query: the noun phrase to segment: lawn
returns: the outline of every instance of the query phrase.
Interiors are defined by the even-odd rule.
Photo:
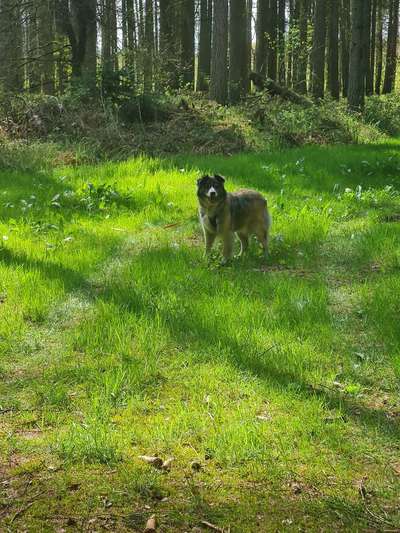
[[[155,513],[159,531],[171,532],[207,530],[204,520],[230,532],[281,531],[398,531],[400,527],[400,409],[399,398],[400,352],[400,145],[395,141],[368,146],[310,147],[262,154],[202,157],[181,156],[171,160],[139,158],[120,163],[32,172],[0,172],[0,525],[1,531],[143,531],[148,518]],[[217,253],[209,265],[203,257],[202,238],[196,214],[195,180],[205,170],[225,174],[229,189],[254,187],[267,195],[273,218],[270,259],[265,265],[255,242],[246,258],[235,260],[230,267],[220,268]],[[142,455],[174,458],[169,472],[138,458]]]

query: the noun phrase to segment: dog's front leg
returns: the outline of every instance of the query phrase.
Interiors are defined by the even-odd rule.
[[[214,242],[216,237],[216,234],[210,232],[205,229],[204,231],[205,241],[205,255],[208,256],[210,255],[212,248]]]
[[[229,232],[223,235],[223,256],[222,265],[226,265],[227,264],[231,261],[233,252],[233,233]]]

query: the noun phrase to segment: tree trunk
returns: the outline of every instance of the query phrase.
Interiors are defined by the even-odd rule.
[[[278,9],[278,79],[280,84],[285,85],[286,81],[285,54],[285,37],[286,15],[286,0],[279,0]]]
[[[349,78],[348,97],[348,107],[350,111],[359,111],[363,110],[365,102],[365,67],[364,32],[365,17],[363,11],[365,5],[363,0],[351,0],[351,35],[350,58]]]
[[[161,65],[161,71],[163,76],[163,80],[168,87],[178,87],[177,56],[178,52],[177,47],[177,38],[175,26],[176,22],[176,8],[174,0],[160,0],[160,51],[159,58]]]
[[[383,64],[383,0],[378,0],[377,11],[377,19],[376,42],[376,69],[375,88],[375,92],[378,96],[381,91],[382,78]]]
[[[181,70],[184,84],[193,88],[194,78],[194,29],[195,23],[194,0],[182,0],[181,27]]]
[[[377,12],[377,0],[372,0],[371,23],[370,49],[369,66],[369,76],[366,82],[366,94],[371,96],[374,92],[375,66],[376,44],[376,34]]]
[[[277,77],[277,24],[278,20],[277,5],[277,0],[269,0],[268,18],[268,22],[267,26],[268,28],[267,41],[267,76],[272,80],[276,81]]]
[[[268,0],[258,0],[257,3],[256,34],[256,50],[255,61],[256,71],[263,76],[266,76],[267,72],[267,45],[268,23]]]
[[[371,57],[371,4],[372,4],[371,0],[364,0],[363,17],[364,15],[364,56],[365,66],[366,80],[365,82],[366,94],[368,94],[368,88],[373,86],[373,81],[370,68],[371,68],[370,55]]]
[[[227,59],[228,37],[228,0],[214,0],[213,7],[214,14],[212,36],[213,34],[212,45],[211,71],[210,90],[210,98],[224,105],[227,100]]]
[[[390,3],[389,20],[387,44],[386,64],[383,90],[383,94],[391,93],[394,89],[395,84],[397,60],[397,47],[399,24],[399,8],[400,0],[391,0]]]
[[[41,86],[39,63],[39,58],[40,54],[39,49],[37,10],[35,5],[31,4],[27,6],[26,17],[26,52],[25,54],[28,59],[28,63],[26,69],[26,76],[30,92],[36,92],[40,90]],[[3,25],[0,23],[0,32],[4,31]]]
[[[94,90],[96,87],[97,59],[97,31],[96,8],[96,0],[86,0],[86,39],[85,50],[82,67],[82,78],[83,82],[90,90]]]
[[[22,15],[20,3],[12,0],[0,0],[0,83],[6,90],[18,92],[23,89],[24,79],[24,70],[22,66],[23,38],[22,40]]]
[[[309,0],[297,0],[299,3],[299,48],[297,56],[296,79],[294,85],[294,90],[301,94],[307,94],[307,74],[308,52],[308,22]]]
[[[328,28],[328,85],[331,96],[338,101],[340,92],[339,81],[339,53],[338,49],[339,17],[339,0],[329,0],[328,21],[329,21]]]
[[[247,0],[247,45],[246,43],[247,51],[247,71],[248,73],[252,71],[252,61],[253,57],[252,42],[252,29],[253,7],[253,0]],[[251,82],[249,77],[248,79],[247,88],[247,92],[250,92],[251,88]]]
[[[343,97],[347,97],[348,91],[349,70],[350,50],[350,36],[351,30],[350,7],[350,0],[342,0],[341,11],[340,36],[341,46],[341,66],[342,88],[342,93]]]
[[[322,99],[324,95],[325,75],[326,30],[326,0],[316,0],[315,8],[313,41],[312,56],[312,93],[315,99]]]
[[[230,58],[229,81],[229,91],[230,101],[234,103],[238,102],[241,97],[245,95],[247,89],[248,81],[247,52],[247,11],[246,0],[236,0],[231,3],[230,20]]]
[[[154,56],[154,21],[153,0],[146,0],[145,10],[144,31],[145,50],[144,67],[143,76],[144,74],[144,94],[148,94],[152,92],[153,88],[153,70],[154,66],[153,62]]]
[[[212,15],[212,3],[208,0],[201,0],[200,9],[200,25],[199,48],[197,84],[197,90],[203,91],[207,90],[209,81],[211,60],[211,37]]]
[[[293,83],[296,78],[296,67],[298,64],[298,46],[296,41],[297,37],[299,17],[298,6],[299,6],[298,1],[293,0],[289,0],[289,15],[288,54],[287,82],[288,87],[293,86]]]

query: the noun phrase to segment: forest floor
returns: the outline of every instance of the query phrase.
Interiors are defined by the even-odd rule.
[[[148,518],[155,514],[160,532],[207,531],[207,523],[224,532],[287,531],[400,531],[400,415],[399,390],[400,354],[400,143],[391,141],[362,146],[308,147],[267,153],[226,156],[184,156],[168,159],[135,158],[125,162],[36,172],[0,171],[0,531],[143,531]],[[206,170],[225,174],[229,188],[253,187],[267,194],[273,217],[270,259],[265,266],[255,243],[248,257],[221,269],[216,256],[208,266],[203,257],[202,238],[196,214],[195,180]],[[169,471],[148,464],[140,455],[174,458]]]

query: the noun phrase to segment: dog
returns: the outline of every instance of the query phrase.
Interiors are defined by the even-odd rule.
[[[241,244],[240,257],[249,247],[249,237],[254,234],[262,246],[265,259],[268,255],[269,232],[271,224],[271,217],[269,213],[266,199],[259,192],[252,190],[242,190],[232,193],[227,192],[225,188],[225,177],[217,174],[213,176],[206,175],[197,180],[197,194],[199,205],[199,216],[205,239],[205,252],[208,257],[216,237],[221,237],[223,244],[223,265],[228,264],[232,258],[233,250],[234,236],[236,232]]]

